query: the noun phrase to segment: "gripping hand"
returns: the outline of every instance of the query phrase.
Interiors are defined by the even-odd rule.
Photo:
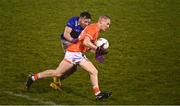
[[[98,47],[96,50],[95,56],[96,60],[100,62],[101,63],[103,63],[105,59],[105,57],[103,55],[107,54],[109,52],[107,50],[103,48],[103,44],[102,46]]]

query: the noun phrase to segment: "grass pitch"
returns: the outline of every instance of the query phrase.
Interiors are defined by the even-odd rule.
[[[180,2],[177,0],[94,0],[88,1],[78,0],[0,0],[0,86],[0,104],[18,105],[47,104],[84,104],[89,105],[104,104],[108,105],[127,104],[134,104],[138,105],[147,104],[175,105],[180,104],[180,31],[180,7]],[[109,31],[101,35],[109,40],[110,44],[109,54],[106,56],[106,60],[104,64],[100,64],[95,61],[93,54],[88,53],[87,56],[95,65],[99,71],[99,81],[101,89],[107,91],[112,91],[113,93],[112,97],[106,100],[99,102],[95,101],[94,97],[91,91],[91,86],[88,75],[84,70],[80,69],[70,77],[63,81],[63,90],[60,92],[52,90],[49,86],[52,79],[50,78],[40,80],[34,84],[29,92],[24,91],[24,85],[27,74],[42,71],[46,69],[55,69],[59,63],[63,58],[63,52],[59,40],[59,35],[64,29],[65,24],[70,17],[78,15],[85,10],[89,11],[92,15],[93,21],[97,21],[99,15],[107,14],[111,17],[112,23]]]

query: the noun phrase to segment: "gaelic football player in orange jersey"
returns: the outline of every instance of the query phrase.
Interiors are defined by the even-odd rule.
[[[105,15],[104,16],[100,16],[98,22],[96,23],[91,24],[84,29],[81,33],[78,39],[78,42],[73,44],[69,45],[65,54],[64,58],[59,65],[55,70],[47,70],[33,75],[29,75],[27,80],[26,83],[26,88],[29,89],[32,84],[32,83],[41,78],[52,77],[61,77],[66,71],[72,67],[73,67],[73,64],[77,64],[88,72],[90,76],[90,80],[92,84],[92,88],[96,97],[96,100],[100,100],[108,97],[111,96],[111,92],[101,92],[98,82],[98,71],[92,63],[86,57],[84,53],[90,51],[88,50],[93,50],[95,53],[95,57],[97,61],[102,62],[104,61],[104,57],[103,55],[107,53],[107,51],[101,47],[98,47],[93,43],[98,39],[100,31],[105,31],[109,28],[110,24],[110,17]]]

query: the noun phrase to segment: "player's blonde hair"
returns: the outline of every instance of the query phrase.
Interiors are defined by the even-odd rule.
[[[104,15],[100,16],[98,21],[102,21],[100,20],[104,19],[106,20],[109,19],[111,18],[107,15]]]

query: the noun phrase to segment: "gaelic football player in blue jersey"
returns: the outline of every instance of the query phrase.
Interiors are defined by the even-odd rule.
[[[80,16],[76,16],[69,19],[65,27],[65,28],[64,32],[60,35],[60,39],[61,41],[62,47],[64,50],[64,52],[66,52],[66,48],[72,43],[76,43],[78,40],[78,38],[80,34],[85,27],[91,23],[91,17],[90,13],[86,12],[82,12],[81,14],[80,12]],[[57,90],[60,90],[61,85],[61,81],[65,79],[67,77],[73,73],[77,70],[77,65],[74,65],[72,68],[65,73],[64,74],[64,75],[60,77],[61,78],[55,77],[53,78],[53,82],[49,85],[53,88]]]

